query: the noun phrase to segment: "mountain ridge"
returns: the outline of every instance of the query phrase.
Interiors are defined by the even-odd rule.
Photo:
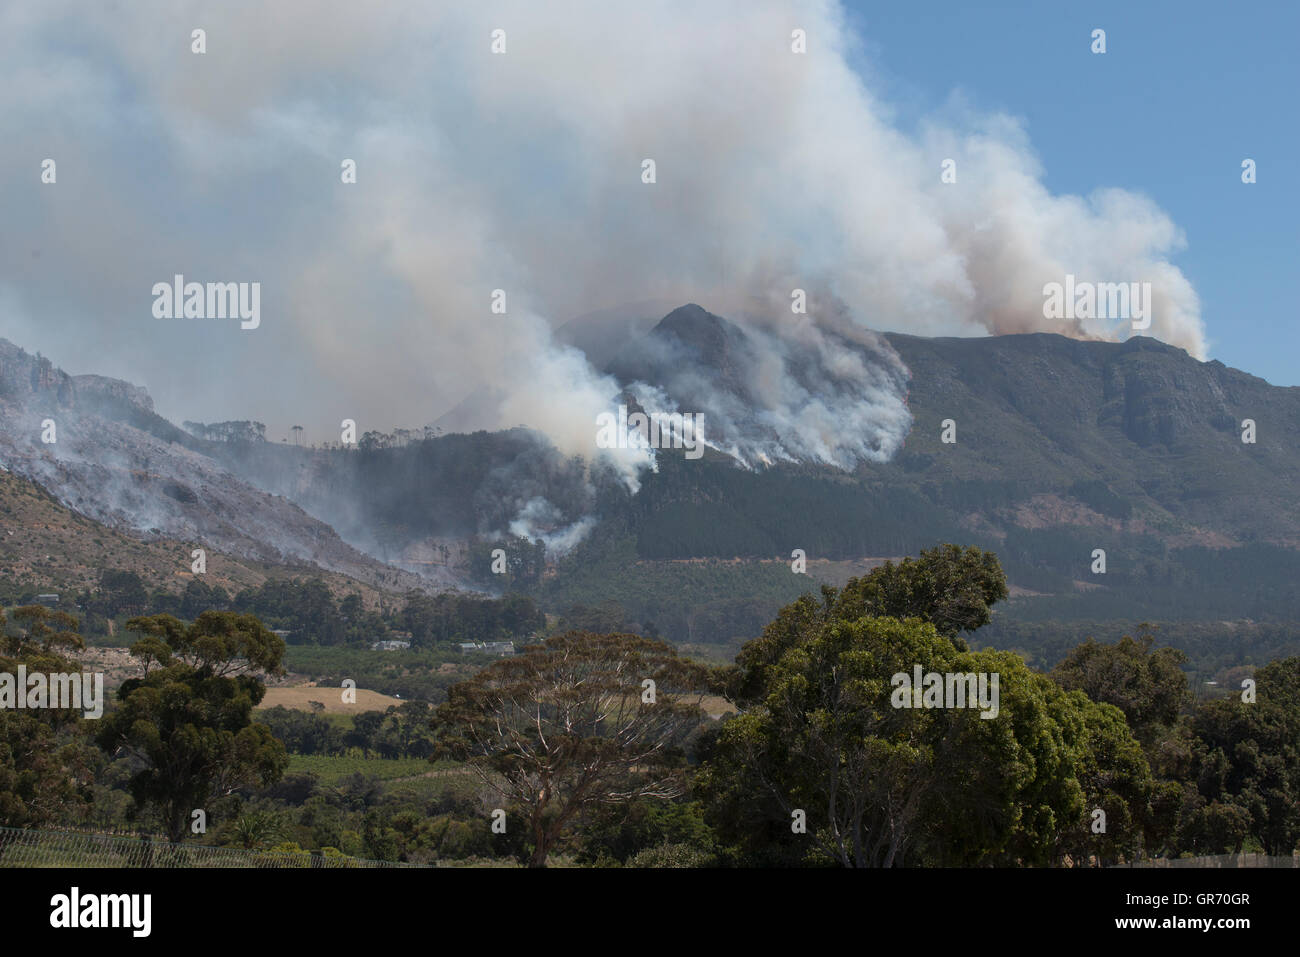
[[[173,539],[201,544],[250,561],[280,565],[304,561],[381,588],[424,587],[422,579],[379,562],[345,544],[328,525],[313,518],[292,502],[252,487],[205,453],[212,447],[154,413],[152,401],[141,387],[100,376],[74,376],[0,338],[0,467],[46,488],[60,503],[95,521],[147,540]]]
[[[441,578],[425,585],[543,588],[539,581],[506,583],[446,561],[447,545],[461,557],[484,544],[534,532],[516,516],[541,514],[558,527],[586,522],[590,537],[569,555],[551,554],[545,587],[554,610],[577,594],[564,583],[581,580],[589,600],[595,570],[615,575],[661,563],[784,560],[796,547],[821,564],[906,555],[946,540],[997,550],[1013,584],[1012,610],[1040,607],[1073,617],[1176,615],[1181,601],[1192,616],[1236,617],[1271,613],[1300,619],[1300,596],[1286,576],[1300,555],[1300,387],[1280,387],[1216,361],[1200,362],[1178,348],[1144,336],[1117,343],[1069,339],[1049,332],[966,339],[887,333],[879,338],[908,371],[905,397],[911,422],[899,452],[888,461],[860,460],[849,469],[799,460],[746,469],[717,452],[691,464],[666,451],[635,493],[566,459],[539,434],[522,429],[397,440],[385,435],[357,450],[198,440],[156,414],[143,389],[100,377],[66,377],[32,360],[15,372],[12,345],[0,342],[0,413],[12,412],[13,392],[39,391],[47,401],[88,404],[110,439],[150,437],[135,453],[159,456],[184,473],[192,457],[211,463],[201,495],[223,482],[239,482],[296,504],[273,520],[307,524],[327,539],[343,531],[380,576],[412,555]],[[731,389],[740,403],[749,385],[728,363],[748,349],[738,325],[693,303],[678,308],[619,346],[624,376],[656,369],[654,361],[634,369],[638,344],[650,339],[661,356],[666,341],[678,374]],[[184,498],[192,483],[171,475],[176,487],[151,479],[138,490],[144,503]],[[68,477],[55,460],[26,472],[56,488]],[[85,498],[93,465],[80,464],[71,486]],[[789,596],[766,569],[754,587]],[[1096,548],[1108,554],[1108,575],[1089,571]],[[1256,443],[1241,443],[1243,419],[1255,420]],[[941,441],[946,419],[956,426],[956,442]],[[33,437],[40,417],[31,412],[21,425]],[[732,577],[726,601],[746,600]],[[647,583],[643,608],[654,606],[654,585]]]

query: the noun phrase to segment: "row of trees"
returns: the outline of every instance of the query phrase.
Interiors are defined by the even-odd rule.
[[[266,427],[263,423],[246,420],[236,420],[208,424],[192,421],[184,421],[182,424],[185,429],[198,438],[210,441],[229,442],[264,442]]]
[[[140,674],[121,685],[116,707],[98,724],[51,712],[0,712],[0,823],[41,823],[73,812],[107,762],[122,773],[137,812],[152,812],[172,840],[184,837],[192,809],[216,806],[231,795],[265,792],[284,772],[287,750],[344,747],[465,762],[512,823],[495,847],[541,867],[561,848],[580,857],[627,852],[639,840],[644,863],[879,866],[1100,864],[1143,856],[1259,849],[1285,855],[1300,843],[1300,657],[1260,667],[1246,692],[1191,706],[1178,652],[1155,648],[1149,635],[1078,646],[1050,675],[1031,671],[1015,653],[972,650],[965,637],[989,621],[991,606],[1006,596],[1005,576],[991,553],[947,545],[791,603],[725,668],[709,669],[680,657],[672,646],[639,635],[565,631],[452,685],[436,711],[415,704],[354,722],[351,738],[332,736],[318,716],[271,712],[269,725],[251,720],[264,692],[260,675],[279,673],[285,645],[252,614],[208,610],[188,624],[167,614],[131,619]],[[892,675],[925,672],[998,675],[997,715],[966,707],[898,707]],[[3,665],[56,666],[62,649],[80,644],[71,617],[38,606],[16,611],[20,634],[5,634]],[[366,846],[390,850],[436,839],[420,821],[368,818]],[[705,693],[725,696],[739,712],[727,721],[710,722],[700,709]]]
[[[446,593],[433,596],[412,592],[399,616],[405,630],[409,631],[414,646],[429,646],[444,642],[478,642],[526,637],[545,627],[545,616],[531,598],[512,593],[499,600],[458,593]]]
[[[338,599],[321,578],[269,580],[257,588],[243,589],[232,596],[223,588],[193,577],[178,594],[161,589],[150,592],[139,574],[122,570],[104,570],[96,589],[80,597],[82,606],[91,614],[111,618],[125,615],[168,614],[191,621],[207,610],[230,611],[254,615],[270,627],[290,631],[289,643],[300,644],[366,646],[397,631],[410,632],[413,645],[426,647],[445,642],[477,642],[524,637],[545,626],[545,617],[532,599],[515,593],[499,599],[461,593],[426,594],[414,591],[405,596],[405,603],[385,613],[366,608],[360,595],[353,592]]]
[[[522,536],[507,535],[497,538],[474,538],[469,542],[463,564],[471,578],[481,584],[523,589],[536,588],[541,582],[546,569],[546,545],[540,538],[532,541]]]
[[[351,716],[349,727],[343,727],[315,711],[304,711],[277,706],[261,712],[259,718],[290,753],[308,755],[343,755],[354,749],[361,751],[363,757],[398,758],[426,758],[434,753],[435,747],[430,727],[431,705],[422,701],[408,701],[384,711],[368,711]]]

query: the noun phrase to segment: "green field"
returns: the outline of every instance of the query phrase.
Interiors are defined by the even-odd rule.
[[[335,785],[357,773],[386,781],[423,775],[439,768],[422,758],[406,758],[392,759],[351,756],[301,755],[293,753],[286,773],[314,773],[324,785]]]

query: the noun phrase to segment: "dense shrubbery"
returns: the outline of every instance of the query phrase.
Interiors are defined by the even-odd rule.
[[[454,647],[389,651],[336,647],[290,646],[286,658],[286,666],[296,672],[305,674],[321,685],[339,687],[344,679],[355,680],[358,687],[411,701],[425,701],[436,704],[445,699],[447,689],[459,679],[455,671],[440,669],[444,663],[462,664],[491,659],[480,653],[463,653]]]
[[[430,706],[424,702],[413,701],[389,708],[386,712],[372,711],[349,716],[340,722],[318,713],[287,709],[279,706],[261,711],[258,717],[292,754],[330,756],[356,753],[364,760],[373,755],[386,759],[411,758],[427,758],[435,751],[430,732]]]
[[[1177,649],[1187,657],[1186,667],[1198,691],[1204,691],[1206,681],[1222,679],[1227,671],[1242,666],[1256,666],[1281,658],[1300,655],[1300,622],[1216,621],[1169,621],[1117,620],[1105,621],[1019,620],[999,614],[980,634],[981,641],[1019,653],[1032,665],[1039,668],[1052,668],[1076,647],[1087,640],[1114,641],[1125,635],[1147,630],[1163,645]]]

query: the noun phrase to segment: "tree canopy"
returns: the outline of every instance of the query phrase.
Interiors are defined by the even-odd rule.
[[[1182,653],[1172,648],[1153,649],[1154,635],[1144,631],[1137,640],[1127,635],[1114,644],[1102,644],[1090,639],[1077,647],[1052,670],[1052,677],[1065,688],[1083,690],[1091,700],[1113,704],[1125,713],[1130,727],[1141,741],[1149,741],[1160,729],[1169,727],[1176,721],[1182,708],[1190,699],[1186,677],[1179,666],[1187,659]]]
[[[86,810],[98,755],[88,743],[81,714],[73,709],[48,708],[16,710],[0,707],[0,826],[37,827],[80,816]],[[39,606],[27,606],[14,610],[14,621],[27,626],[20,634],[7,634],[5,613],[0,609],[0,673],[15,674],[21,664],[30,673],[79,673],[79,665],[60,654],[60,650],[82,647],[76,617]]]
[[[1300,842],[1300,656],[1269,663],[1256,672],[1254,700],[1237,696],[1213,701],[1198,709],[1191,724],[1197,739],[1195,766],[1198,796],[1184,832],[1187,843],[1207,851],[1239,850],[1247,834],[1254,834],[1267,854],[1289,854]]]
[[[188,626],[168,614],[129,620],[127,628],[143,636],[131,647],[131,654],[142,662],[143,676],[126,680],[118,691],[119,706],[105,718],[96,739],[108,753],[128,757],[132,771],[128,786],[139,807],[155,809],[171,842],[182,840],[193,810],[204,809],[210,799],[253,785],[267,786],[278,779],[288,764],[284,748],[265,725],[251,722],[252,711],[266,691],[258,673],[279,674],[285,644],[252,616],[226,612],[206,612]]]
[[[698,779],[709,820],[742,861],[774,863],[834,862],[844,866],[1047,864],[1068,854],[1104,856],[1117,850],[1085,841],[1085,811],[1113,801],[1113,791],[1137,802],[1139,810],[1108,827],[1114,845],[1128,847],[1136,840],[1150,786],[1148,765],[1121,712],[1031,671],[1014,652],[970,651],[958,635],[989,620],[989,606],[1007,593],[1001,570],[993,554],[947,546],[922,553],[921,559],[883,566],[837,591],[824,587],[820,603],[808,595],[785,607],[761,637],[744,646],[724,684],[744,712],[721,727]],[[935,707],[900,706],[898,675],[911,677],[918,670],[963,684],[964,676],[998,690],[995,708],[947,699]]]
[[[624,803],[641,797],[668,798],[684,793],[680,746],[701,721],[699,703],[709,679],[705,670],[679,658],[671,645],[634,635],[569,632],[524,649],[521,654],[495,662],[470,679],[452,686],[436,717],[442,754],[470,761],[488,785],[525,819],[532,844],[530,866],[541,868],[576,816],[591,805]]]

